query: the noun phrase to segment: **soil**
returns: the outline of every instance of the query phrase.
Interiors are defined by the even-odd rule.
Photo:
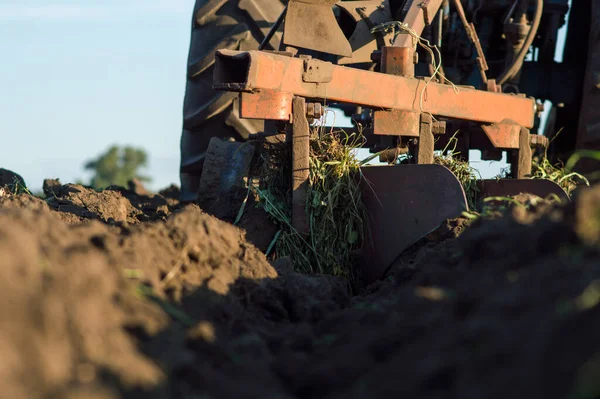
[[[44,185],[46,199],[7,193],[0,196],[0,342],[0,398],[363,398],[367,397],[450,398],[600,398],[600,185],[577,192],[571,203],[561,206],[545,203],[503,209],[486,218],[450,220],[405,252],[383,280],[353,293],[345,280],[328,276],[304,275],[294,272],[292,259],[269,260],[249,239],[260,231],[238,227],[205,213],[195,204],[178,204],[176,186],[151,195],[134,184],[127,188],[112,187],[102,192],[49,180]]]

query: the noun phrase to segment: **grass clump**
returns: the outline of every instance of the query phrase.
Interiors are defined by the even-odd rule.
[[[436,155],[434,159],[434,163],[447,167],[457,178],[463,187],[466,196],[469,209],[476,209],[478,205],[477,205],[479,193],[479,189],[476,183],[476,179],[475,170],[467,161],[457,158],[456,154],[449,154],[445,155]]]
[[[566,165],[561,162],[553,164],[548,160],[547,150],[540,156],[534,157],[532,164],[532,178],[537,179],[547,179],[552,181],[559,185],[569,196],[579,185],[590,185],[589,180],[581,174],[574,171],[576,164],[583,159],[592,159],[600,162],[600,151],[586,150],[580,150],[571,155],[567,161]],[[550,142],[551,143],[562,133],[562,129],[557,132]],[[590,177],[593,179],[600,177],[594,174]]]
[[[461,153],[456,151],[456,146],[458,142],[456,137],[458,130],[452,137],[441,153],[434,156],[434,163],[440,165],[447,167],[457,178],[463,187],[466,196],[469,209],[474,210],[478,208],[479,189],[477,185],[477,179],[476,170],[465,160],[460,157]],[[454,147],[450,149],[451,144],[454,143]]]
[[[23,180],[18,177],[13,176],[12,183],[0,186],[0,196],[17,195],[22,194],[26,194],[33,195],[26,186]]]
[[[261,203],[266,211],[280,226],[280,230],[273,245],[277,257],[290,256],[294,261],[294,266],[297,271],[304,273],[315,273],[342,276],[353,282],[358,277],[352,254],[362,245],[367,212],[361,198],[360,179],[360,169],[363,163],[357,159],[355,152],[362,144],[362,136],[358,134],[349,135],[342,131],[327,131],[322,128],[314,127],[311,132],[310,147],[310,167],[309,184],[307,192],[306,211],[309,218],[309,234],[305,236],[296,231],[292,225],[291,215],[290,168],[289,164],[290,150],[284,143],[266,145],[262,158],[263,162],[260,188],[255,188]]]
[[[545,155],[543,156],[534,158],[532,164],[532,179],[545,179],[553,181],[557,184],[569,195],[580,185],[584,184],[589,186],[589,181],[582,175],[572,171],[572,168],[566,168],[562,163],[552,164]]]

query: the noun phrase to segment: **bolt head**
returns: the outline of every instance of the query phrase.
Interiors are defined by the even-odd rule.
[[[321,103],[315,103],[314,108],[314,117],[317,118],[321,118],[323,115],[323,107]]]
[[[312,102],[306,104],[306,110],[307,118],[316,119],[318,119],[322,117],[324,113],[323,111],[323,107],[321,103],[312,103]]]
[[[446,122],[444,121],[437,121],[432,124],[432,133],[435,134],[445,134],[446,132]]]

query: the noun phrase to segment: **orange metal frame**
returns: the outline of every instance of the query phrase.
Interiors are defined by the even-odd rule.
[[[457,93],[451,85],[428,82],[424,79],[403,77],[339,66],[321,60],[296,58],[284,55],[259,51],[244,51],[220,50],[216,52],[216,64],[213,87],[222,90],[252,93],[267,92],[255,99],[264,103],[271,96],[276,102],[284,99],[284,103],[272,104],[273,115],[288,119],[291,114],[291,96],[367,106],[373,108],[430,113],[436,116],[480,122],[486,124],[498,124],[507,120],[526,128],[533,128],[536,109],[535,99],[524,96],[478,90],[468,87],[458,87]],[[263,116],[241,115],[247,118],[263,118]],[[245,110],[259,109],[248,104]],[[246,104],[255,96],[246,96]]]

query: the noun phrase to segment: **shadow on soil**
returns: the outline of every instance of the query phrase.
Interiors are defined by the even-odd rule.
[[[407,251],[383,280],[353,295],[344,280],[327,276],[309,276],[295,273],[288,258],[271,264],[258,249],[246,241],[244,231],[205,214],[198,207],[167,204],[159,218],[142,204],[150,198],[130,202],[125,191],[92,192],[79,186],[56,197],[66,205],[72,203],[97,216],[90,219],[78,210],[68,214],[52,211],[54,199],[45,201],[18,196],[0,198],[0,298],[9,306],[0,315],[0,382],[7,397],[126,398],[354,398],[377,397],[457,398],[600,398],[600,216],[600,187],[582,191],[572,204],[559,208],[544,204],[528,209],[516,207],[495,220],[452,220]]]

